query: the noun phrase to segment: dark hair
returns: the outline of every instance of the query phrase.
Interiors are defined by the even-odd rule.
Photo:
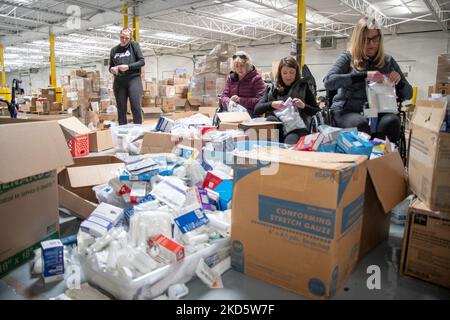
[[[295,58],[290,56],[290,57],[281,58],[278,68],[277,72],[275,85],[278,92],[283,94],[286,88],[286,84],[283,81],[281,73],[281,71],[283,67],[287,67],[292,68],[296,70],[296,74],[294,82],[298,81],[300,78],[300,70],[299,65],[296,59]]]

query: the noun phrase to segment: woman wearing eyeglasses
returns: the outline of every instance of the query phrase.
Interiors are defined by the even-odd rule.
[[[245,107],[251,116],[254,117],[254,110],[255,106],[262,96],[265,89],[265,84],[261,77],[252,63],[251,57],[243,51],[238,51],[233,57],[233,62],[232,69],[226,81],[220,101],[222,106],[226,111],[231,100]]]
[[[334,96],[331,108],[336,126],[344,128],[357,127],[361,131],[371,134],[369,123],[368,119],[362,115],[364,105],[367,103],[366,86],[366,79],[382,83],[385,75],[391,82],[395,84],[396,92],[399,97],[406,100],[411,99],[412,95],[412,87],[405,78],[399,66],[394,58],[384,53],[383,35],[375,20],[364,17],[357,24],[352,35],[350,49],[346,52],[342,53],[324,79],[324,85],[327,90],[337,90],[337,94]],[[397,114],[379,114],[376,136],[384,140],[386,136],[394,143],[400,139],[400,120]]]
[[[132,29],[126,28],[120,32],[120,44],[111,49],[110,56],[110,63],[109,70],[114,76],[113,89],[116,100],[118,115],[119,125],[127,124],[127,101],[129,98],[133,119],[133,123],[138,124],[142,124],[142,118],[141,103],[143,91],[141,76],[141,69],[145,64],[145,60],[141,50],[139,44],[131,40],[132,38]]]

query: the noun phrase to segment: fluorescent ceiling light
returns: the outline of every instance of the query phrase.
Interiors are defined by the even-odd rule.
[[[257,18],[261,18],[261,15],[255,12],[250,11],[248,10],[243,9],[239,10],[236,10],[236,12],[232,12],[224,14],[221,16],[223,17],[235,20],[239,20],[244,22],[247,20],[255,19]]]
[[[189,36],[171,33],[161,32],[159,32],[154,34],[154,37],[159,38],[165,40],[171,40],[186,41],[192,38]]]

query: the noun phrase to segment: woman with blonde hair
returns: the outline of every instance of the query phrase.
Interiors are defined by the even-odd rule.
[[[127,124],[127,102],[129,98],[134,124],[142,124],[142,118],[141,103],[143,91],[141,76],[141,69],[145,64],[145,60],[141,50],[139,44],[132,40],[133,32],[131,28],[124,28],[120,34],[120,44],[111,49],[110,56],[110,63],[109,70],[114,76],[113,89],[117,105],[119,125]]]
[[[232,70],[227,78],[220,101],[223,109],[227,110],[230,100],[241,105],[246,108],[249,113],[253,118],[254,114],[254,110],[255,106],[261,98],[265,89],[265,84],[252,62],[251,57],[243,51],[238,51],[233,57],[233,63]]]
[[[412,98],[412,87],[405,78],[397,62],[384,52],[383,35],[374,18],[363,17],[357,24],[352,34],[351,45],[348,51],[342,53],[324,79],[324,85],[327,90],[337,90],[337,94],[334,96],[331,108],[336,125],[343,128],[356,127],[361,131],[371,134],[368,119],[362,115],[363,109],[368,100],[366,93],[366,79],[382,83],[385,76],[394,84],[399,98],[406,100]],[[395,143],[400,137],[400,120],[397,114],[378,114],[378,125],[375,136],[384,140],[386,136]]]

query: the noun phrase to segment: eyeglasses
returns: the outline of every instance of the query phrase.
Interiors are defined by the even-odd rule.
[[[239,57],[240,58],[244,60],[246,60],[249,58],[245,55],[233,55],[232,59],[233,57],[233,61],[234,60]]]
[[[378,35],[376,36],[375,36],[371,38],[367,37],[369,38],[365,38],[367,39],[367,43],[370,44],[370,42],[375,43],[373,44],[378,44],[380,42],[381,38],[381,37],[382,36]]]
[[[129,40],[130,38],[131,37],[120,36],[120,39]]]

